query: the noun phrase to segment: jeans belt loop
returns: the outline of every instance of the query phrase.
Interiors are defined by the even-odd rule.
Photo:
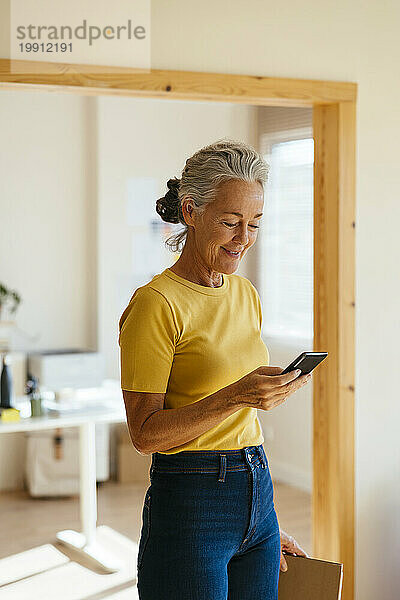
[[[224,454],[220,454],[220,464],[219,477],[218,481],[224,482],[225,481],[226,467],[226,455]]]
[[[263,451],[261,446],[258,446],[257,449],[262,465],[262,468],[265,469],[266,467],[266,461],[264,457]]]

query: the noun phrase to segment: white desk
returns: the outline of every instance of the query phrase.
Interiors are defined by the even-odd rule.
[[[58,532],[56,536],[59,541],[73,548],[82,554],[88,556],[107,572],[111,573],[117,571],[121,567],[96,540],[97,506],[95,433],[95,423],[113,423],[126,422],[126,414],[121,391],[119,398],[114,391],[104,389],[99,400],[104,406],[99,408],[91,406],[79,413],[60,416],[49,416],[33,417],[23,416],[28,406],[30,415],[30,406],[25,397],[16,398],[15,407],[21,409],[21,420],[16,422],[4,423],[0,421],[0,434],[19,432],[79,426],[80,460],[80,511],[82,532],[66,530]],[[91,401],[95,403],[92,396]]]

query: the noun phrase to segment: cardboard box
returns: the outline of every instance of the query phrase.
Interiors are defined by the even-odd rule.
[[[343,565],[339,563],[304,557],[284,554],[289,569],[285,572],[280,571],[279,584],[279,600],[340,600],[341,596],[343,573]]]
[[[149,473],[151,465],[151,455],[142,455],[134,447],[130,437],[128,429],[126,424],[121,424],[117,434],[118,443],[117,448],[117,478],[120,483],[130,483],[141,482],[150,483]]]

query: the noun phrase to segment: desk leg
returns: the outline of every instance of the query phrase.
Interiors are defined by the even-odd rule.
[[[96,541],[97,502],[95,438],[95,423],[88,422],[79,426],[80,430],[79,442],[80,448],[80,509],[82,533],[71,530],[66,530],[58,532],[56,536],[58,540],[77,551],[81,554],[95,561],[96,565],[110,573],[118,571],[122,566]]]
[[[95,424],[89,422],[81,425],[80,428],[80,511],[82,530],[87,544],[91,544],[95,542],[96,534],[97,508],[96,468]]]

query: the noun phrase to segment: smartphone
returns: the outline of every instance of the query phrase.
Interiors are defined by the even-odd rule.
[[[327,357],[328,353],[326,352],[303,352],[278,375],[282,375],[290,372],[296,369],[301,369],[301,375],[310,373],[315,367]]]

